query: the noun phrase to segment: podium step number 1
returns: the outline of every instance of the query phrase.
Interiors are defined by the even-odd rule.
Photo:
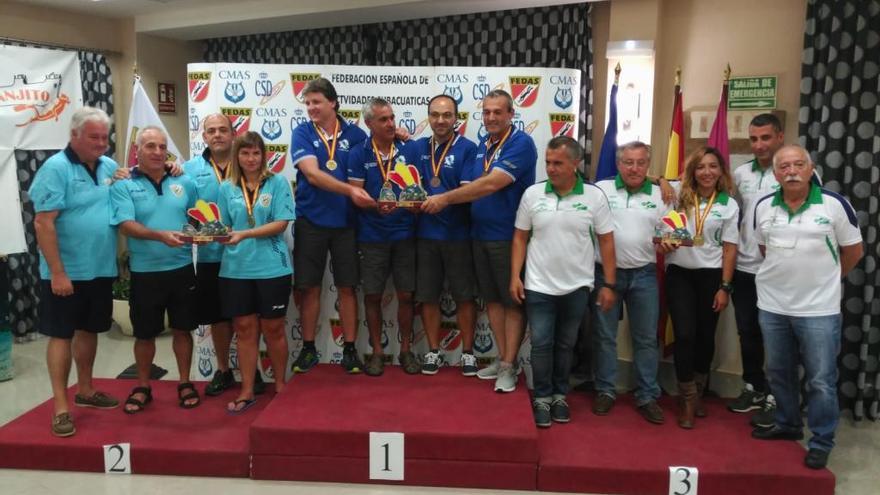
[[[131,474],[130,451],[130,443],[118,443],[120,444],[103,445],[105,472],[107,474]]]
[[[669,466],[669,495],[697,495],[698,485],[698,477],[699,473],[697,467],[677,466]]]
[[[391,480],[404,481],[404,434],[391,432],[370,432],[369,443],[369,478],[376,480]]]

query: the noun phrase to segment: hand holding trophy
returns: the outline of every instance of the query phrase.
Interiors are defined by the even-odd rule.
[[[687,227],[687,218],[685,214],[672,210],[667,213],[655,227],[655,234],[652,240],[654,244],[667,245],[676,248],[683,246],[694,246],[694,241]]]
[[[204,244],[212,242],[224,242],[230,238],[228,229],[221,221],[219,210],[216,204],[199,199],[196,203],[194,208],[188,209],[188,215],[192,218],[199,222],[199,229],[190,224],[185,224],[182,228],[182,233],[181,238],[184,242],[198,244]]]
[[[420,171],[413,165],[408,165],[403,162],[398,162],[393,170],[388,173],[387,180],[380,191],[378,203],[380,213],[387,214],[397,208],[404,208],[415,212],[419,211],[421,205],[427,198],[427,194],[422,185]],[[392,182],[402,189],[399,198],[393,191]]]

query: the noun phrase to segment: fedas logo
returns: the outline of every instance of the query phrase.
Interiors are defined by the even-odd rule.
[[[321,77],[321,73],[290,73],[291,85],[295,99],[301,103],[304,103],[304,98],[302,93],[308,83],[313,80]]]
[[[575,115],[570,113],[549,113],[549,120],[552,136],[555,137],[564,136],[573,137],[575,126]]]
[[[44,81],[29,83],[25,74],[19,74],[14,76],[12,84],[5,86],[0,86],[0,109],[11,107],[14,112],[21,112],[32,111],[34,115],[29,115],[21,122],[16,124],[16,127],[24,127],[36,122],[53,120],[57,121],[70,102],[69,97],[61,92],[61,75],[51,73],[44,76]]]
[[[209,92],[211,77],[211,72],[192,72],[187,74],[188,80],[188,91],[190,100],[195,103],[201,102],[205,100]]]
[[[229,118],[232,124],[234,132],[238,136],[248,132],[252,113],[252,108],[224,107],[220,107],[221,113]]]
[[[464,137],[466,132],[469,115],[469,112],[457,112],[457,119],[454,125],[454,132],[458,133],[460,136]]]
[[[535,103],[540,88],[541,76],[510,76],[509,79],[511,90],[511,95],[516,105],[523,108],[528,107]]]
[[[340,109],[338,113],[347,122],[352,125],[359,125],[361,116],[361,110],[352,110]]]
[[[276,144],[266,143],[267,167],[272,173],[280,173],[284,168],[286,162],[286,158],[289,146],[286,144]]]

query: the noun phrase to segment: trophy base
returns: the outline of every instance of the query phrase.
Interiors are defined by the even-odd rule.
[[[662,242],[666,242],[673,245],[680,246],[691,247],[695,244],[692,239],[666,238],[657,237],[653,237],[652,240],[654,244],[659,244]]]
[[[207,244],[213,242],[223,242],[229,240],[231,236],[229,235],[183,235],[179,237],[186,243],[193,244]]]
[[[419,210],[424,201],[420,200],[421,201],[379,201],[378,206],[380,211],[389,212],[395,209],[400,208],[410,210]]]

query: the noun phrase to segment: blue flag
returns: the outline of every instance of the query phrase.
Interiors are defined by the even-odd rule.
[[[614,84],[611,90],[610,99],[609,118],[607,127],[605,131],[598,162],[595,181],[598,181],[613,177],[617,174],[616,158],[617,144],[617,99],[618,85]]]

